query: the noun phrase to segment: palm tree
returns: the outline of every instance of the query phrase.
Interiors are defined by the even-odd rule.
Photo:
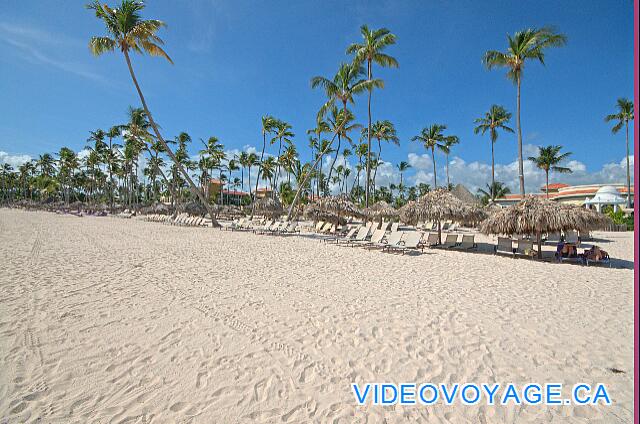
[[[557,47],[565,45],[567,41],[567,36],[557,33],[551,26],[541,28],[530,28],[515,33],[513,37],[508,35],[508,49],[504,52],[494,50],[486,51],[482,61],[489,70],[495,67],[504,67],[508,68],[507,77],[517,86],[517,106],[516,123],[518,135],[518,151],[519,169],[520,193],[523,198],[525,193],[522,148],[522,136],[520,116],[521,107],[520,102],[521,82],[522,74],[526,60],[537,60],[544,65],[545,50],[551,47]]]
[[[628,125],[630,121],[634,120],[634,106],[633,102],[625,98],[618,98],[616,107],[619,111],[615,114],[610,114],[605,117],[605,122],[618,121],[612,129],[612,133],[615,134],[624,126],[626,131],[626,155],[627,177],[627,207],[631,208],[630,177],[630,162],[629,158],[630,154],[629,139],[629,129]]]
[[[287,144],[291,144],[291,138],[294,137],[294,133],[291,131],[292,127],[291,125],[284,121],[277,119],[274,124],[274,132],[275,134],[271,141],[271,144],[274,144],[277,139],[279,142],[278,154],[277,157],[280,158],[282,151],[282,145],[283,139]],[[279,161],[275,173],[275,181],[276,187],[281,165]]]
[[[347,49],[347,54],[355,54],[354,62],[361,63],[366,61],[367,65],[367,80],[372,81],[372,66],[374,62],[383,67],[398,67],[398,63],[396,59],[384,53],[383,50],[396,42],[396,37],[387,28],[381,28],[377,30],[370,30],[366,24],[360,27],[363,43],[355,43],[350,45]],[[367,167],[367,180],[365,194],[365,205],[369,207],[369,187],[370,173],[371,169],[370,165],[372,129],[371,104],[371,99],[373,86],[368,87],[368,132],[367,136],[368,140]]]
[[[338,142],[337,148],[335,150],[335,155],[329,170],[328,178],[330,181],[336,161],[340,153],[341,143],[342,139],[352,142],[348,132],[360,128],[360,124],[352,124],[355,118],[352,112],[347,109],[343,109],[339,110],[335,105],[331,107],[331,115],[328,119],[330,129],[337,134]]]
[[[446,168],[447,187],[451,187],[449,176],[449,155],[451,151],[452,146],[459,143],[459,138],[454,135],[452,136],[448,136],[444,137],[443,142],[436,147],[445,154],[446,160],[446,165],[445,170]]]
[[[162,21],[153,19],[143,20],[140,14],[145,7],[144,0],[123,0],[119,7],[114,8],[101,4],[99,0],[95,0],[86,7],[94,11],[96,18],[102,20],[109,36],[95,36],[90,39],[89,48],[94,55],[98,56],[106,52],[112,52],[117,48],[123,53],[132,79],[146,114],[157,138],[180,172],[188,183],[192,194],[200,199],[210,216],[213,226],[219,226],[212,209],[202,194],[197,188],[183,166],[177,160],[174,154],[162,137],[149,109],[134,72],[129,54],[131,50],[141,54],[145,52],[152,56],[162,57],[172,63],[171,59],[161,46],[164,42],[157,34],[160,28],[167,25]]]
[[[266,188],[271,188],[271,190],[274,190],[273,183],[274,174],[276,169],[277,164],[275,159],[273,156],[269,156],[261,163],[262,173],[262,179],[267,183]]]
[[[263,138],[263,143],[262,150],[259,163],[258,174],[256,180],[256,184],[255,191],[257,194],[259,179],[260,181],[260,175],[262,171],[262,163],[264,159],[264,155],[266,147],[266,134],[272,132],[275,128],[277,120],[271,116],[267,115],[262,117],[261,122],[262,125],[261,130]]]
[[[388,120],[384,120],[382,121],[377,121],[372,125],[370,129],[363,129],[362,133],[362,137],[371,135],[371,137],[376,139],[378,143],[378,161],[381,161],[381,142],[383,141],[390,142],[396,145],[399,145],[399,138],[397,137],[397,133],[393,123]],[[375,192],[377,172],[377,167],[375,167],[372,182],[373,191]],[[370,152],[370,148],[368,144],[368,151]],[[368,156],[372,160],[370,153]],[[369,171],[371,170],[371,166],[369,166]],[[368,178],[371,176],[368,173]],[[366,203],[366,197],[365,199],[365,205]]]
[[[507,132],[514,133],[513,129],[507,126],[511,117],[511,113],[507,111],[503,106],[493,104],[490,109],[483,117],[478,118],[474,121],[477,125],[474,129],[474,134],[482,133],[483,136],[489,130],[491,145],[491,162],[492,166],[491,175],[491,187],[495,186],[495,170],[494,145],[498,138],[498,130],[501,129]],[[495,198],[491,198],[493,201]]]
[[[260,163],[258,159],[257,154],[252,152],[248,154],[246,164],[248,171],[248,180],[249,194],[251,200],[251,168],[259,165]]]
[[[437,147],[444,141],[445,137],[443,131],[447,128],[446,125],[437,124],[433,124],[430,126],[422,129],[421,133],[411,138],[411,141],[420,141],[426,149],[431,150],[432,156],[434,179],[434,187],[437,188],[437,176],[436,172],[435,149]]]
[[[397,168],[400,174],[400,185],[404,184],[403,183],[403,173],[407,171],[410,167],[411,169],[411,165],[405,161],[401,161],[397,166]]]
[[[486,191],[482,189],[478,189],[478,193],[481,197],[482,204],[488,204],[490,200],[492,201],[498,198],[503,198],[510,193],[509,187],[502,183],[496,181],[490,185],[488,184],[486,185],[487,189]]]
[[[113,191],[114,187],[113,174],[113,170],[116,158],[116,155],[113,150],[114,149],[113,140],[121,135],[121,127],[117,125],[113,126],[107,131],[106,136],[109,139],[108,150],[105,151],[105,157],[104,159],[107,165],[108,170],[109,182],[109,191],[110,209],[113,213],[114,199],[114,195]]]
[[[546,197],[549,198],[549,172],[552,170],[559,173],[570,173],[573,171],[569,168],[560,166],[558,165],[571,155],[571,152],[567,152],[559,155],[562,146],[557,146],[552,145],[544,147],[539,147],[539,153],[537,157],[532,156],[527,158],[535,164],[537,168],[544,170],[546,175]]]
[[[248,154],[246,151],[242,151],[237,157],[238,161],[240,165],[241,173],[241,189],[243,192],[245,188],[244,183],[244,171],[245,167],[247,167],[248,158]]]

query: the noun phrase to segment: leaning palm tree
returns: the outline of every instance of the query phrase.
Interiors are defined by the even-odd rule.
[[[541,28],[531,28],[517,32],[512,36],[508,35],[508,49],[504,52],[494,50],[486,51],[482,61],[489,70],[495,67],[504,67],[508,68],[507,77],[517,86],[517,106],[516,123],[518,135],[518,146],[519,177],[521,197],[525,195],[523,160],[522,151],[522,136],[520,116],[521,107],[520,102],[521,80],[525,62],[530,59],[544,64],[545,52],[546,48],[564,46],[567,41],[567,36],[557,33],[551,26]]]
[[[447,128],[446,125],[434,124],[430,126],[422,129],[421,133],[411,138],[411,141],[420,141],[426,149],[431,151],[433,165],[434,181],[434,188],[437,188],[437,177],[435,155],[435,149],[444,141],[445,137],[443,131]]]
[[[573,173],[570,168],[559,166],[561,162],[562,162],[571,155],[571,152],[560,154],[561,146],[550,145],[545,147],[539,147],[539,153],[537,157],[529,157],[528,159],[534,163],[536,167],[545,171],[546,179],[546,197],[549,198],[549,173],[551,170],[559,173]]]
[[[370,30],[367,25],[363,25],[360,29],[363,39],[363,43],[353,43],[347,49],[347,54],[355,54],[354,61],[358,63],[367,62],[367,80],[372,81],[372,66],[374,62],[383,67],[398,67],[398,63],[396,59],[384,53],[383,50],[396,42],[396,36],[384,27],[377,30]],[[368,88],[368,126],[367,137],[368,141],[367,168],[367,179],[365,195],[365,201],[367,208],[369,205],[369,184],[371,168],[370,165],[372,131],[371,100],[373,86]]]
[[[95,0],[86,6],[95,12],[95,16],[104,23],[108,36],[95,36],[90,39],[89,46],[92,53],[97,56],[107,52],[112,52],[117,48],[123,53],[133,82],[147,116],[157,139],[161,144],[189,185],[190,190],[194,196],[198,197],[211,217],[213,225],[218,226],[214,212],[183,166],[179,163],[173,152],[162,137],[158,128],[151,114],[134,72],[129,54],[131,50],[141,54],[145,52],[152,56],[162,57],[172,63],[171,59],[161,46],[164,42],[157,34],[160,28],[167,25],[162,21],[153,19],[143,20],[140,14],[145,7],[144,0],[123,0],[117,8],[112,8],[105,4],[101,4],[99,0]]]
[[[605,117],[605,122],[618,121],[612,129],[612,133],[617,134],[624,125],[626,132],[626,155],[627,177],[627,207],[631,209],[630,174],[630,162],[629,158],[630,154],[629,141],[629,129],[628,125],[630,121],[634,120],[634,106],[633,102],[625,98],[619,98],[616,105],[618,110],[617,114],[610,114]]]
[[[493,104],[490,109],[483,117],[478,118],[474,121],[477,125],[474,129],[475,134],[481,133],[483,135],[489,130],[491,145],[491,162],[492,166],[491,171],[491,187],[495,186],[495,166],[494,145],[498,138],[498,130],[501,129],[507,132],[514,133],[513,129],[507,126],[508,123],[511,118],[511,113],[507,111],[503,106]],[[493,196],[490,200],[494,200]]]

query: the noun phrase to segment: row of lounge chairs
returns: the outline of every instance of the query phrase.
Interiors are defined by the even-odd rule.
[[[379,249],[390,252],[400,252],[403,254],[411,250],[418,250],[423,251],[425,247],[436,248],[461,249],[473,249],[477,248],[474,235],[462,235],[462,240],[458,241],[459,234],[448,234],[443,244],[438,243],[438,234],[433,232],[428,234],[425,239],[425,233],[421,231],[399,231],[397,226],[392,226],[391,231],[387,232],[385,227],[378,229],[369,224],[364,225],[350,228],[346,234],[342,236],[326,236],[321,238],[323,241],[335,243],[339,245],[355,247],[363,247],[369,249]]]
[[[251,231],[256,234],[285,235],[291,235],[299,233],[300,229],[297,222],[292,221],[262,220],[252,220],[248,218],[242,218],[232,222],[230,226],[226,227],[227,230],[236,231]]]
[[[191,216],[185,213],[181,213],[176,216],[168,215],[157,214],[147,215],[144,218],[145,221],[155,222],[159,222],[172,225],[188,226],[199,227],[212,227],[212,222],[210,219],[197,216]]]
[[[448,232],[452,232],[458,230],[460,227],[459,223],[450,221],[445,221],[441,223],[441,231]],[[433,221],[424,223],[420,222],[415,226],[419,229],[426,231],[438,231],[438,223]]]

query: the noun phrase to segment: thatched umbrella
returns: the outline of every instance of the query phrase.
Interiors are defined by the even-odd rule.
[[[338,215],[357,217],[364,217],[363,213],[346,195],[334,196],[322,197],[315,202],[318,208],[325,211],[332,212]]]
[[[274,217],[284,214],[283,208],[279,200],[268,196],[257,200],[254,205],[254,213],[267,216]]]
[[[403,221],[410,223],[414,223],[421,220],[430,220],[437,221],[439,243],[441,243],[441,220],[451,220],[463,223],[477,223],[483,220],[486,216],[485,212],[479,208],[472,206],[466,204],[454,196],[446,189],[440,188],[427,193],[414,202],[409,202],[400,209],[400,216]]]
[[[363,210],[363,214],[372,219],[377,219],[381,221],[385,218],[394,218],[399,217],[399,211],[384,201],[382,200],[377,202],[368,208]]]
[[[346,223],[346,219],[344,217],[340,217],[337,213],[319,208],[319,206],[315,203],[310,203],[304,207],[303,214],[304,218],[316,221],[325,221],[333,223],[337,225]]]
[[[552,233],[570,230],[582,231],[606,228],[610,220],[603,215],[597,216],[585,209],[560,204],[538,196],[526,196],[523,200],[516,204],[495,212],[481,224],[480,231],[486,234],[523,235],[536,234],[538,249],[538,258],[541,258],[541,237],[543,233]]]

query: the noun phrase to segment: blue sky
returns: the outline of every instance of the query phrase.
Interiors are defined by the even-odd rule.
[[[315,75],[332,76],[341,62],[350,60],[344,49],[352,42],[360,41],[359,25],[385,26],[397,35],[398,43],[387,51],[401,63],[399,69],[374,69],[374,75],[385,80],[386,87],[373,95],[373,119],[389,119],[396,124],[402,146],[384,146],[383,159],[390,163],[380,171],[381,184],[398,179],[392,167],[403,159],[415,165],[408,175],[408,182],[431,182],[431,163],[422,147],[408,140],[423,127],[436,122],[448,125],[448,132],[461,138],[451,157],[450,171],[453,182],[461,182],[473,189],[488,181],[489,140],[473,133],[473,120],[497,102],[515,113],[515,87],[506,79],[502,70],[488,71],[480,64],[483,51],[506,48],[506,34],[531,26],[553,25],[569,37],[568,46],[548,52],[546,67],[532,63],[526,66],[522,90],[522,116],[525,153],[534,152],[536,145],[561,144],[571,152],[575,174],[557,179],[573,183],[623,182],[624,135],[612,136],[602,117],[612,112],[617,97],[633,95],[633,3],[627,0],[601,1],[456,1],[326,1],[322,2],[197,0],[184,2],[150,0],[145,16],[165,20],[169,27],[161,32],[175,66],[156,58],[134,57],[134,66],[150,106],[167,139],[185,130],[195,139],[216,135],[229,150],[261,145],[260,117],[267,113],[292,123],[301,157],[309,159],[306,129],[311,128],[324,96],[320,90],[311,90],[309,80]],[[101,24],[84,7],[85,1],[9,1],[0,18],[0,160],[15,161],[66,145],[80,151],[90,131],[124,122],[127,106],[139,104],[122,56],[117,53],[94,59],[86,46],[90,36],[103,34]],[[497,145],[498,179],[516,187],[515,172],[516,140],[514,135],[502,135]],[[359,122],[366,125],[366,97],[360,96],[353,109]],[[528,166],[528,187],[539,187],[540,174]],[[438,169],[444,166],[444,157],[438,156]]]

